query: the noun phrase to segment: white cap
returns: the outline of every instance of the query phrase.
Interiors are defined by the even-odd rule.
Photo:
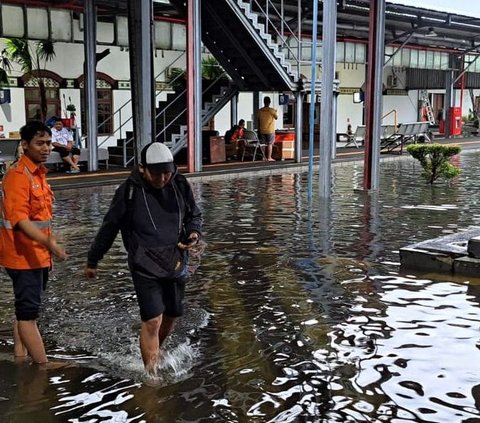
[[[158,142],[154,142],[144,147],[141,153],[141,165],[153,168],[159,171],[171,172],[175,172],[175,167],[172,154],[169,148],[165,144]]]

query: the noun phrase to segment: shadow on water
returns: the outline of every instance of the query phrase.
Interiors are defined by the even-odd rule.
[[[52,273],[40,323],[50,358],[75,363],[75,367],[45,371],[12,362],[11,316],[13,312],[12,290],[8,278],[2,273],[0,283],[0,413],[3,422],[359,422],[480,422],[480,367],[479,362],[480,282],[443,275],[417,275],[400,273],[398,249],[404,245],[450,233],[480,223],[480,206],[475,195],[480,185],[477,154],[461,155],[463,174],[456,183],[428,187],[419,182],[420,167],[408,160],[381,163],[381,186],[378,194],[361,191],[362,168],[355,165],[334,168],[334,188],[329,202],[314,197],[309,219],[306,175],[279,175],[191,184],[205,214],[205,250],[192,259],[192,275],[187,288],[187,311],[167,346],[157,386],[146,385],[138,345],[139,320],[136,300],[126,265],[124,251],[119,239],[101,264],[99,280],[87,282],[81,275],[88,247],[114,192],[108,187],[57,193],[55,226],[62,232],[71,259],[57,265]]]

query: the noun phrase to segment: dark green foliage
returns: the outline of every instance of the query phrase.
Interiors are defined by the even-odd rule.
[[[430,185],[439,178],[451,179],[457,176],[461,173],[461,170],[450,162],[451,157],[460,153],[461,147],[457,145],[427,144],[412,144],[407,147],[407,151],[416,159],[419,161],[423,168],[422,175]]]
[[[55,57],[54,42],[50,41],[30,41],[25,38],[5,38],[6,49],[4,51],[7,58],[14,62],[18,63],[21,67],[22,72],[26,73],[30,73],[37,78],[40,95],[40,108],[42,121],[46,119],[47,109],[47,100],[45,83],[41,73],[46,67],[46,63]]]
[[[213,56],[209,56],[202,59],[202,78],[208,80],[215,80],[222,76],[224,72],[223,68],[219,64],[217,60]]]

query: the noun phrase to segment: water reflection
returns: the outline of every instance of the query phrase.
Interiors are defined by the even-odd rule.
[[[121,242],[117,241],[101,266],[98,281],[86,281],[80,276],[88,247],[113,194],[112,187],[57,193],[56,224],[63,231],[71,259],[54,270],[40,323],[50,358],[77,363],[78,367],[35,373],[32,367],[18,367],[12,361],[11,319],[13,308],[10,281],[2,274],[0,284],[0,414],[11,421],[238,422],[344,422],[348,421],[417,422],[480,421],[479,354],[480,281],[457,280],[444,275],[423,277],[399,274],[399,247],[480,223],[480,210],[474,194],[480,185],[477,154],[462,155],[463,174],[456,184],[431,187],[419,182],[420,169],[412,160],[382,163],[379,194],[361,192],[362,169],[354,165],[333,168],[336,176],[331,201],[322,203],[314,197],[315,206],[308,210],[305,175],[280,175],[192,183],[204,213],[206,246],[194,258],[191,279],[187,288],[187,312],[169,343],[159,386],[146,386],[138,347],[137,308]]]

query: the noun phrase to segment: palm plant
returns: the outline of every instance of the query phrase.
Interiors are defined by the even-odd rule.
[[[202,59],[202,78],[208,80],[215,80],[221,76],[224,72],[223,68],[220,65],[216,59],[212,56],[208,56]]]
[[[50,41],[36,41],[32,42],[25,38],[5,38],[6,49],[5,49],[7,58],[20,65],[22,72],[31,74],[37,79],[40,93],[40,105],[41,119],[45,121],[47,113],[47,99],[45,81],[42,75],[42,71],[46,69],[46,63],[55,57],[54,42]]]

